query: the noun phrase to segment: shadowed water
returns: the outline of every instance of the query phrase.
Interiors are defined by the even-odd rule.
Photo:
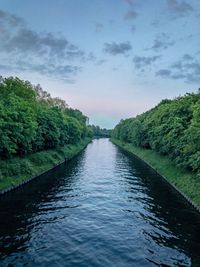
[[[200,266],[200,216],[187,202],[150,169],[139,160],[123,152],[107,139],[95,140],[77,157],[65,165],[35,180],[18,190],[0,198],[0,266],[88,266],[121,266],[125,267],[172,266]]]

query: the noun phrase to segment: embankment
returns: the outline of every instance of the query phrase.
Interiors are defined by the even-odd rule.
[[[24,157],[16,157],[11,159],[5,160],[0,160],[0,195],[10,190],[15,188],[20,185],[35,178],[45,172],[64,162],[69,160],[75,156],[85,148],[90,141],[91,143],[91,138],[87,138],[78,142],[80,143],[67,145],[66,146],[55,149],[42,151],[31,154]]]
[[[145,149],[133,146],[132,144],[123,142],[115,139],[111,139],[112,142],[121,148],[130,153],[138,157],[146,163],[162,176],[166,180],[190,202],[194,206],[200,211],[200,182],[197,176],[194,174],[176,166],[168,157],[159,154],[154,151],[149,149]]]

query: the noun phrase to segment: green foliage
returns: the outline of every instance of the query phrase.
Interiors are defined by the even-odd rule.
[[[74,110],[68,107],[68,106],[64,100],[57,98],[52,98],[49,93],[43,91],[40,85],[34,86],[29,82],[12,77],[3,79],[1,76],[0,81],[0,137],[0,158],[4,159],[18,155],[20,156],[46,149],[50,149],[60,147],[70,143],[76,143],[87,136],[87,134],[91,134],[86,124],[87,122],[87,117],[78,110]]]
[[[84,114],[83,116],[82,112],[76,109],[75,110],[71,108],[67,108],[69,109],[65,109],[65,113],[67,116],[76,118],[81,124],[85,125],[88,120],[88,119]]]
[[[112,132],[112,137],[121,141],[131,143],[135,146],[153,150],[167,156],[174,161],[177,165],[196,172],[200,174],[200,94],[199,92],[195,94],[187,94],[183,97],[179,97],[173,100],[163,100],[154,108],[134,118],[123,120],[118,124]]]
[[[186,195],[200,208],[200,179],[197,179],[197,175],[182,168],[174,165],[174,161],[170,160],[168,156],[161,155],[153,150],[149,149],[145,149],[137,146],[135,146],[131,143],[123,142],[115,139],[111,139],[114,143],[123,149],[137,156],[147,163],[168,180],[172,184],[176,186],[180,191]]]
[[[3,157],[8,157],[13,154],[17,154],[21,155],[30,151],[31,151],[31,143],[34,139],[36,134],[37,123],[35,119],[35,115],[33,110],[28,104],[28,102],[17,96],[13,92],[5,98],[1,98],[0,103],[0,137],[1,135],[0,144],[0,155]]]
[[[105,128],[103,128],[103,129],[98,126],[93,125],[89,125],[88,127],[90,131],[91,134],[96,137],[110,137],[111,135],[111,130],[109,130]]]
[[[81,138],[81,134],[83,130],[81,124],[77,119],[72,117],[68,117],[66,120],[68,129],[68,133],[67,131],[69,138],[69,143],[73,144],[79,142]]]
[[[76,144],[68,144],[60,148],[56,148],[42,151],[31,154],[24,157],[16,157],[9,159],[0,161],[0,190],[8,188],[11,186],[16,185],[26,180],[32,176],[38,175],[45,171],[49,170],[57,164],[70,159],[76,155],[90,142],[91,138],[85,138],[85,139]]]

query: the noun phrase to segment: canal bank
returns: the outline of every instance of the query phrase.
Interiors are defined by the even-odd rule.
[[[42,151],[31,154],[24,157],[18,157],[6,160],[0,160],[0,195],[4,194],[21,186],[27,183],[45,173],[57,167],[63,163],[68,161],[74,157],[78,154],[91,142],[91,138],[86,138],[75,144],[69,144],[63,147],[60,147],[56,149]]]
[[[168,158],[157,153],[151,150],[144,149],[136,147],[131,144],[120,141],[115,139],[110,139],[113,143],[121,148],[126,151],[137,157],[143,161],[159,174],[161,176],[172,186],[196,209],[200,212],[200,181],[196,175],[186,171],[185,170],[174,165],[172,161]]]
[[[200,266],[200,215],[173,189],[161,179],[160,180],[155,172],[140,160],[126,153],[107,139],[94,139],[78,156],[43,176],[14,191],[10,194],[6,194],[0,198],[0,266],[22,266],[41,267],[56,266],[119,267],[124,266],[129,267],[136,266],[145,267],[168,266],[176,266],[195,267]]]

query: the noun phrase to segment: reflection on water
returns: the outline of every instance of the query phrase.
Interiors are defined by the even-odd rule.
[[[200,216],[171,188],[150,169],[139,160],[123,152],[106,139],[99,139],[92,142],[80,155],[68,163],[30,183],[18,190],[4,196],[0,200],[0,266],[137,266],[200,266]]]

